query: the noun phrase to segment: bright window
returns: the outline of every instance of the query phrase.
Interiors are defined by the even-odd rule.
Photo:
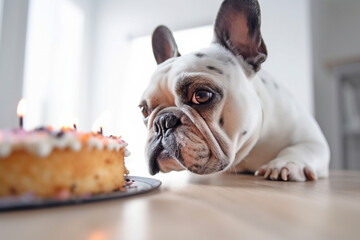
[[[78,117],[80,99],[82,98],[82,92],[80,91],[81,81],[82,52],[84,29],[84,12],[71,0],[30,0],[25,63],[24,86],[24,97],[28,99],[29,105],[29,113],[26,118],[25,127],[29,129],[41,125],[51,125],[56,128],[65,125],[71,124]]]

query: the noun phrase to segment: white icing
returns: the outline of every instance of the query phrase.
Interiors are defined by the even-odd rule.
[[[111,151],[115,149],[117,150],[115,151],[119,151],[120,149],[120,144],[118,144],[115,140],[111,139],[108,141],[107,148],[107,150]]]
[[[126,148],[125,151],[125,157],[127,157],[131,155],[130,151]]]
[[[53,146],[50,141],[38,141],[36,142],[32,142],[25,145],[26,150],[41,157],[45,157],[49,155],[52,151],[53,150]]]
[[[67,148],[73,151],[79,151],[82,147],[82,137],[86,135],[83,133],[68,131],[69,132],[64,132],[62,136],[56,136],[56,134],[45,131],[32,131],[28,132],[21,130],[17,130],[13,131],[0,131],[0,159],[10,155],[13,150],[24,150],[41,157],[47,157],[54,149],[58,149],[62,150]],[[119,151],[125,147],[125,156],[129,156],[129,152],[126,148],[127,144],[119,139],[94,135],[89,137],[85,143],[90,150],[94,148],[100,150],[106,149],[110,151],[114,150]]]
[[[81,142],[79,141],[72,141],[69,146],[71,150],[76,151],[76,152],[81,150],[82,146]]]
[[[68,135],[70,134],[64,134],[64,136],[60,138],[53,138],[52,140],[55,147],[62,150],[66,148],[68,146],[70,138],[72,137]]]
[[[0,156],[2,156],[6,157],[10,155],[11,153],[11,145],[9,141],[1,131],[0,132]]]
[[[98,150],[102,150],[103,148],[103,142],[99,139],[95,137],[90,137],[87,143],[89,149],[93,149],[94,148]]]

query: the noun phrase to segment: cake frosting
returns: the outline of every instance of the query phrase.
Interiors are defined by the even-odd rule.
[[[110,151],[114,150],[119,151],[125,147],[125,157],[130,155],[130,153],[127,149],[127,143],[120,138],[112,136],[108,137],[105,137],[100,134],[94,133],[84,133],[71,130],[61,130],[56,132],[46,128],[41,128],[31,131],[25,131],[20,129],[16,130],[0,130],[0,159],[8,156],[15,150],[24,150],[41,157],[45,157],[51,154],[54,149],[70,149],[73,151],[79,151],[82,147],[86,147],[90,149],[94,148],[100,150],[106,149]]]
[[[86,194],[108,193],[121,188],[125,185],[124,176],[129,173],[125,166],[124,158],[130,154],[127,148],[127,143],[119,137],[113,136],[104,136],[100,133],[85,133],[76,131],[76,129],[64,128],[59,131],[55,131],[50,128],[40,128],[30,131],[24,131],[23,129],[9,130],[0,130],[0,197],[25,194],[29,192],[41,197],[52,197],[65,194],[68,196],[74,195],[79,196]]]

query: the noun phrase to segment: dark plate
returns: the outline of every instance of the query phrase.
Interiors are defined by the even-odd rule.
[[[29,209],[49,207],[77,204],[108,200],[127,197],[136,195],[146,193],[158,188],[162,182],[156,179],[142,177],[130,176],[126,176],[130,181],[135,180],[131,185],[126,187],[124,191],[115,191],[110,193],[102,194],[97,194],[89,196],[79,197],[72,197],[65,200],[44,198],[34,197],[33,195],[27,194],[17,197],[6,197],[0,198],[0,211],[4,211],[24,209]]]

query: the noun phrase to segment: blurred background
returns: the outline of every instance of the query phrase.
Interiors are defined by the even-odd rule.
[[[213,32],[212,28],[221,0],[172,1],[166,0],[15,0],[0,0],[0,128],[14,128],[18,126],[16,107],[21,97],[28,99],[28,111],[24,120],[25,129],[51,124],[55,128],[76,123],[80,131],[91,131],[95,122],[101,117],[105,135],[121,135],[128,143],[132,154],[126,161],[132,175],[149,175],[144,158],[144,147],[147,134],[138,106],[140,98],[156,66],[152,53],[150,35],[156,26],[163,24],[173,30],[181,55],[209,46]],[[356,0],[259,0],[262,11],[262,34],[269,53],[267,61],[263,65],[263,69],[288,88],[302,107],[313,113],[320,125],[330,145],[332,154],[331,169],[360,169],[360,13],[360,1]]]

